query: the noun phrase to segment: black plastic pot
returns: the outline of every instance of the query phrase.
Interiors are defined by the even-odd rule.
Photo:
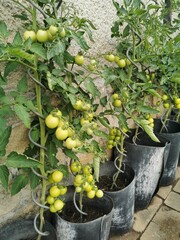
[[[165,139],[161,137],[161,143],[157,143],[151,140],[147,134],[143,132],[138,134],[138,139],[134,145],[133,141],[131,136],[125,140],[125,148],[127,152],[127,156],[126,163],[134,169],[136,177],[135,186],[135,210],[145,209],[150,203],[152,198],[157,190],[158,190],[160,178],[161,177],[168,154],[170,143]]]
[[[11,223],[5,226],[0,229],[0,240],[36,240],[38,235],[34,228],[34,221],[33,219],[29,219],[27,220],[19,220]],[[54,227],[47,221],[45,221],[43,231],[48,231],[49,233],[49,235],[48,236],[44,236],[40,239],[45,240],[57,240],[56,233]]]
[[[124,165],[123,170],[125,172],[121,172],[119,176],[122,182],[126,182],[126,187],[120,190],[114,191],[105,191],[106,194],[112,198],[114,205],[113,213],[112,218],[110,234],[113,235],[119,234],[123,234],[131,230],[134,220],[134,212],[135,190],[135,175],[134,170],[130,167],[126,165]],[[113,161],[109,161],[102,164],[101,163],[100,174],[100,182],[101,180],[101,176],[108,175],[106,176],[111,176],[117,172],[117,170],[114,165]]]
[[[180,124],[174,121],[170,120],[167,121],[164,128],[163,129],[162,133],[159,133],[162,126],[162,123],[160,119],[155,119],[154,123],[155,125],[155,127],[154,127],[156,134],[157,132],[159,136],[162,136],[169,140],[171,143],[169,154],[163,173],[160,183],[161,186],[165,186],[169,185],[173,183],[175,179],[177,167],[179,159],[180,151]]]
[[[110,229],[112,216],[113,203],[111,198],[110,197],[105,195],[103,198],[95,198],[93,199],[83,198],[83,205],[87,205],[92,207],[99,208],[105,213],[103,216],[96,219],[92,221],[81,223],[73,223],[66,220],[62,218],[62,216],[58,214],[54,214],[54,218],[53,220],[54,224],[57,234],[57,239],[60,240],[108,240],[109,238]],[[72,201],[73,195],[73,191],[68,190],[68,194],[66,194],[66,197],[65,202]],[[66,204],[63,210],[64,211],[66,207]]]

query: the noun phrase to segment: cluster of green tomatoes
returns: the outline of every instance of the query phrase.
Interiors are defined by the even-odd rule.
[[[33,42],[37,41],[41,43],[44,43],[48,41],[52,41],[58,36],[62,38],[66,36],[66,32],[64,28],[62,27],[60,28],[56,26],[51,25],[47,30],[41,29],[40,29],[36,32],[33,30],[26,30],[23,35],[25,41],[26,40],[30,38],[32,41]]]
[[[69,122],[63,119],[62,117],[62,113],[60,110],[56,110],[54,111],[53,111],[46,117],[45,122],[46,126],[51,129],[56,129],[55,131],[55,135],[58,140],[64,141],[64,144],[66,148],[71,149],[77,148],[82,146],[82,143],[77,136],[73,128],[69,126]]]
[[[101,198],[104,194],[102,190],[100,188],[99,190],[96,184],[95,185],[95,180],[93,175],[92,172],[92,168],[90,164],[83,165],[78,161],[74,161],[70,164],[70,168],[75,177],[74,178],[74,184],[76,193],[86,193],[86,196],[91,199],[92,199],[95,197]]]
[[[112,127],[114,128],[110,128],[109,131],[108,139],[107,144],[108,149],[112,149],[117,144],[120,142],[121,136],[123,133],[121,133],[124,132],[125,134],[128,130],[124,127],[123,126],[122,131],[123,132],[119,131],[121,130],[116,127]]]
[[[67,190],[67,186],[62,185],[61,182],[63,178],[63,174],[61,171],[57,170],[56,170],[48,176],[48,179],[49,181],[52,185],[49,190],[49,194],[46,199],[46,201],[49,205],[49,210],[54,213],[56,212],[60,212],[63,208],[65,204],[62,198],[62,196],[66,194]]]
[[[164,108],[169,109],[171,105],[171,99],[170,98],[168,95],[164,94],[162,97],[163,104]],[[172,104],[174,104],[174,106],[178,109],[180,109],[180,98],[176,96],[173,96],[173,103]]]
[[[128,60],[130,59],[124,58],[120,58],[120,57],[115,55],[111,53],[112,54],[109,54],[105,55],[105,59],[110,62],[114,62],[121,68],[123,68],[131,64],[132,63]]]

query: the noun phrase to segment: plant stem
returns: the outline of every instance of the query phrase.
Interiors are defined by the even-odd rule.
[[[44,120],[39,117],[40,131],[40,146],[41,144],[42,148],[40,148],[40,158],[39,160],[41,164],[40,171],[42,176],[46,177],[45,168],[45,151],[43,147],[44,147],[46,142],[45,125]],[[41,87],[40,85],[36,83],[35,86],[36,97],[37,111],[40,115],[43,115],[42,107],[42,103],[41,98],[42,98]],[[47,183],[45,179],[42,179],[41,199],[41,204],[44,205],[45,203],[46,189],[46,185]],[[33,7],[32,16],[33,26],[33,28],[36,32],[37,27],[36,16],[36,7]],[[40,208],[40,223],[39,230],[42,231],[44,222],[44,208]],[[41,79],[39,78],[38,71],[36,70],[34,70],[34,76],[37,81],[37,82],[41,82]],[[37,70],[38,62],[38,58],[35,54],[35,56],[34,64],[36,68]],[[38,236],[37,240],[39,240],[41,239],[41,235],[38,235]]]
[[[118,160],[118,164],[119,163],[117,172],[115,174],[115,178],[114,176],[113,182],[111,188],[112,190],[116,184],[116,182],[121,171],[121,169],[123,158],[123,153],[125,152],[124,147],[124,141],[125,137],[122,133],[120,141],[120,152],[121,150],[120,156]]]
[[[165,126],[168,119],[168,117],[172,109],[172,107],[170,107],[167,111],[165,115],[165,116],[162,126],[160,130],[160,133],[162,133],[162,131]]]
[[[83,192],[80,192],[79,206],[80,210],[83,211],[83,203],[82,205],[83,201]],[[80,217],[81,219],[81,223],[82,221],[82,216],[83,218],[82,212]]]

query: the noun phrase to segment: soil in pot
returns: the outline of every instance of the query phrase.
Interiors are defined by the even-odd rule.
[[[65,205],[62,212],[59,214],[54,214],[53,220],[53,224],[56,230],[57,234],[57,239],[60,240],[108,240],[109,238],[110,229],[112,216],[113,203],[111,198],[105,195],[101,198],[97,198],[89,199],[85,197],[83,199],[83,211],[89,215],[84,216],[79,214],[72,201],[74,193],[74,187],[70,187],[65,197]],[[76,202],[78,205],[78,199],[79,197],[77,193],[76,198]]]
[[[135,192],[135,174],[132,168],[124,164],[122,170],[125,172],[120,172],[120,173],[116,181],[116,185],[115,185],[112,190],[111,188],[113,181],[113,176],[117,171],[112,160],[101,165],[100,172],[100,177],[98,185],[98,187],[102,189],[108,196],[112,198],[114,205],[113,213],[112,218],[110,234],[112,235],[123,234],[131,230],[134,220],[134,212]]]

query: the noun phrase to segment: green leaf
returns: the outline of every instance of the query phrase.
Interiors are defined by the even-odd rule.
[[[27,128],[30,128],[30,116],[27,108],[22,105],[15,104],[14,106],[14,110],[16,114],[19,118],[24,123]]]
[[[47,146],[47,153],[48,161],[52,167],[55,167],[56,166],[58,161],[56,157],[57,151],[57,149],[55,143],[51,141]]]
[[[137,122],[142,126],[143,129],[153,141],[158,142],[160,142],[158,138],[156,136],[153,131],[153,128],[149,126],[149,122],[146,120],[142,120]]]
[[[25,187],[28,183],[28,178],[26,176],[22,175],[19,175],[14,179],[11,190],[11,194],[12,196],[16,194],[21,191],[21,189]]]
[[[0,36],[6,37],[10,34],[9,33],[7,29],[7,26],[4,22],[0,21]]]
[[[43,59],[47,59],[47,56],[45,48],[41,45],[43,44],[37,43],[33,43],[31,46],[30,50],[34,53],[43,58]]]
[[[69,175],[68,166],[64,165],[65,164],[61,164],[56,168],[59,170],[63,173],[63,175],[67,177]]]
[[[15,62],[8,62],[5,67],[4,74],[4,78],[6,78],[9,74],[9,73],[14,71],[19,65],[19,63]]]
[[[26,60],[31,63],[35,62],[34,61],[34,57],[35,58],[34,54],[32,54],[28,53],[23,50],[20,50],[22,49],[15,47],[17,48],[9,48],[8,51],[9,49],[9,54],[14,57],[20,58],[23,60],[21,61]]]
[[[91,94],[92,94],[93,98],[97,97],[95,96],[100,96],[100,93],[97,87],[94,83],[92,78],[87,78],[85,82],[84,83],[85,86],[87,91]]]
[[[8,186],[9,172],[8,168],[4,165],[1,165],[0,168],[0,180],[2,184],[2,185],[6,190],[7,191],[8,190]]]
[[[152,107],[142,105],[138,105],[137,108],[138,111],[144,113],[156,114],[160,112],[156,109],[150,108]]]
[[[21,36],[19,32],[17,32],[13,40],[13,44],[14,46],[18,46],[22,45],[23,41]]]
[[[107,101],[107,96],[103,97],[100,99],[100,101],[101,104],[104,108],[107,104],[108,100]]]
[[[119,125],[119,126],[127,128],[127,120],[126,116],[122,113],[119,113],[118,117]]]
[[[110,127],[110,123],[108,119],[104,117],[103,118],[99,117],[98,118],[99,122],[104,126],[108,128]]]
[[[64,53],[65,49],[65,46],[63,42],[59,41],[51,45],[51,48],[48,49],[47,54],[47,58],[48,60],[54,57],[55,56],[59,55],[60,54]]]
[[[0,129],[1,131],[0,132],[0,156],[4,156],[6,153],[6,147],[9,141],[9,140],[11,133],[12,127],[10,126],[4,129]],[[3,126],[1,124],[1,127],[0,128]]]
[[[71,36],[81,48],[85,51],[86,51],[90,48],[87,43],[85,39],[82,34],[82,32],[78,31],[80,32],[71,32]]]
[[[18,92],[25,93],[28,89],[27,79],[25,75],[23,76],[22,77],[18,83],[17,88]]]
[[[157,93],[157,91],[153,89],[148,89],[147,91],[152,95],[157,97],[160,98],[161,98],[161,95]]]
[[[5,164],[7,167],[20,168],[27,168],[36,167],[40,167],[41,163],[38,161],[32,158],[26,156],[26,155],[15,153],[17,152],[11,152],[7,157],[7,159],[5,163]]]
[[[95,157],[93,160],[94,175],[94,176],[97,182],[98,180],[99,182],[99,178],[100,164],[100,159],[101,161],[100,157]]]
[[[40,178],[31,171],[29,174],[29,178],[30,184],[31,189],[35,189],[39,184],[40,182]]]
[[[65,148],[64,147],[63,151],[65,154],[67,156],[71,159],[78,160],[78,158],[72,150]]]
[[[108,135],[108,134],[100,130],[96,129],[93,130],[93,131],[96,136],[107,139]]]

